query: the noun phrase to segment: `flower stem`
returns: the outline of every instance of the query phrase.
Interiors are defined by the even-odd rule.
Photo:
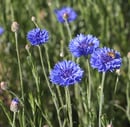
[[[68,33],[70,40],[72,39],[72,35],[71,32],[68,21],[66,20],[65,19],[65,24],[67,28]]]
[[[51,93],[52,93],[52,92],[49,81],[47,76],[43,62],[42,51],[41,53],[41,48],[42,47],[38,46],[40,58],[43,72],[48,86]]]
[[[57,91],[59,98],[60,103],[63,108],[64,105],[61,93],[59,86],[56,86]]]
[[[130,59],[128,59],[128,78],[130,81]]]
[[[23,82],[22,74],[21,65],[19,53],[18,44],[18,34],[19,33],[15,32],[15,37],[16,47],[17,57],[18,63],[19,73],[20,79],[21,91],[21,95],[22,101],[24,104],[24,95]],[[23,106],[22,113],[22,118],[23,126],[25,126],[25,113],[24,108]]]
[[[87,58],[87,62],[88,74],[88,78],[89,82],[88,91],[88,106],[90,110],[91,107],[91,81],[90,68],[88,59]]]
[[[18,43],[18,34],[19,33],[15,32],[15,37],[16,47],[17,57],[19,70],[20,81],[21,87],[22,96],[22,100],[24,100],[24,96],[23,85],[23,81],[21,67],[20,58],[19,54]]]
[[[38,95],[40,91],[39,85],[40,83],[37,70],[33,62],[32,56],[29,50],[29,48],[27,51],[29,56],[29,60],[31,65],[33,77],[34,77],[37,89]]]
[[[90,112],[88,113],[91,113],[91,76],[90,71],[89,60],[87,58],[87,62],[88,74],[88,85],[89,83],[88,88],[88,107]],[[91,119],[89,114],[89,127],[91,127]]]
[[[42,69],[47,83],[49,89],[52,96],[53,101],[56,108],[57,113],[58,117],[58,119],[60,127],[62,127],[61,117],[60,119],[60,117],[58,107],[60,106],[58,106],[55,94],[52,90],[50,86],[50,84],[47,76],[43,62],[42,51],[41,53],[41,48],[42,47],[38,46],[40,58],[42,66]]]
[[[130,84],[128,83],[127,82],[126,93],[126,98],[127,102],[126,115],[130,123],[130,91],[129,93],[130,89]]]
[[[33,21],[34,25],[38,28],[39,28],[37,23],[35,22],[37,21]]]
[[[68,34],[71,41],[72,39],[71,29],[70,29],[68,21],[65,19],[65,24],[67,28]],[[72,61],[74,61],[74,57],[73,56],[71,57]]]
[[[16,113],[15,111],[13,114],[13,120],[12,127],[15,127],[15,123]]]
[[[114,94],[116,94],[117,87],[119,80],[119,76],[117,76],[115,85]]]
[[[48,48],[45,44],[44,48],[45,46],[45,52],[47,60],[48,68],[50,73],[51,68],[50,63],[48,52]]]
[[[102,77],[101,88],[99,100],[99,126],[97,127],[101,127],[101,118],[102,112],[103,98],[103,91],[105,78],[105,72],[103,72]]]
[[[66,101],[67,109],[69,117],[70,126],[68,127],[73,127],[72,114],[71,101],[70,97],[70,93],[68,87],[65,88],[66,97]]]

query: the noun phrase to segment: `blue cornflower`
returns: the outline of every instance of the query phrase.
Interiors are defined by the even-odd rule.
[[[1,36],[4,32],[4,30],[1,26],[0,28],[0,34]]]
[[[55,9],[54,11],[59,22],[64,23],[66,19],[69,23],[70,22],[74,21],[77,17],[77,13],[71,8],[69,7],[63,7],[60,9]]]
[[[31,43],[31,44],[35,46],[36,45],[40,45],[46,43],[49,39],[49,34],[47,30],[38,28],[36,28],[32,30],[27,33],[27,38]]]
[[[54,67],[54,68],[50,73],[50,81],[55,84],[57,84],[63,86],[67,86],[72,85],[78,82],[80,82],[83,76],[83,72],[85,72],[78,66],[80,65],[78,65],[72,61],[68,60],[70,61],[65,60],[64,61],[58,62]]]
[[[90,63],[93,68],[98,69],[99,72],[105,72],[109,71],[112,72],[116,69],[119,69],[122,63],[122,59],[119,52],[115,51],[114,49],[110,49],[110,48],[105,47],[103,48],[99,48],[91,54]]]
[[[69,49],[70,51],[75,57],[86,56],[90,54],[92,54],[93,51],[98,47],[99,47],[99,40],[95,37],[89,34],[88,35],[80,34],[78,35],[76,36],[78,37],[76,37],[70,41],[69,45]]]

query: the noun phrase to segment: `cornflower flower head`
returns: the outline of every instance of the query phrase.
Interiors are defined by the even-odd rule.
[[[66,19],[69,23],[70,22],[74,21],[77,17],[77,13],[72,9],[74,8],[67,7],[63,7],[60,9],[55,9],[54,12],[56,15],[58,21],[62,23],[66,22],[65,21]]]
[[[1,26],[0,28],[0,34],[1,36],[4,32],[4,30]]]
[[[59,62],[54,66],[53,71],[52,69],[50,73],[50,77],[49,77],[51,82],[58,85],[63,86],[67,86],[72,85],[76,83],[80,82],[83,76],[84,71],[80,68],[78,64],[74,63],[75,62],[68,60],[70,61],[65,60],[60,62]]]
[[[78,35],[76,36],[78,37],[76,37],[70,41],[69,45],[69,49],[70,51],[75,57],[86,56],[93,53],[94,50],[98,47],[99,47],[99,40],[95,37],[93,35],[87,34],[89,35],[80,34]]]
[[[115,70],[120,68],[122,63],[122,59],[119,52],[118,52],[113,49],[108,48],[106,47],[102,47],[104,48],[99,48],[96,50],[91,54],[90,63],[93,68],[98,69],[99,72],[106,72],[108,71],[113,72]]]
[[[17,112],[19,108],[19,102],[18,98],[14,98],[11,102],[10,106],[10,110],[13,112]]]
[[[40,45],[46,43],[49,39],[49,34],[47,30],[38,28],[34,28],[36,29],[33,29],[27,33],[27,39],[30,41],[31,45],[35,45],[33,46]]]

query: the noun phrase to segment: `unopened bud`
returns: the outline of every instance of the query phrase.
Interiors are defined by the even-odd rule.
[[[64,57],[64,53],[62,51],[60,54],[60,57]]]
[[[48,6],[51,6],[52,4],[51,0],[48,1]]]
[[[13,32],[18,32],[19,28],[19,24],[15,21],[14,21],[11,26],[12,33]]]
[[[18,112],[19,106],[19,102],[18,98],[14,98],[11,102],[10,106],[10,110],[13,112]]]
[[[31,49],[30,48],[30,47],[27,43],[25,46],[26,51],[27,50]]]
[[[7,88],[7,82],[2,81],[0,84],[1,89],[3,90],[7,90],[8,86]]]
[[[98,90],[101,90],[101,86],[100,87],[99,85]]]
[[[112,127],[112,124],[108,124],[107,127]]]
[[[32,16],[31,19],[34,23],[36,21],[36,17],[34,16]]]
[[[116,72],[117,75],[120,76],[120,69],[117,69]]]

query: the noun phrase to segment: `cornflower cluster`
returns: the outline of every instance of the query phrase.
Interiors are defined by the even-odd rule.
[[[99,44],[100,42],[98,38],[90,34],[86,35],[80,33],[70,41],[69,46],[69,50],[72,54],[74,57],[78,57],[91,55],[90,58],[90,63],[92,68],[96,69],[100,72],[104,72],[111,71],[111,72],[115,70],[120,68],[122,61],[120,54],[120,53],[112,49],[105,47],[103,48],[99,48]],[[49,76],[50,80],[52,83],[64,86],[66,86],[74,84],[80,81],[82,81],[81,80],[83,76],[83,72],[84,72],[75,62],[71,61],[64,60],[62,61],[57,63],[51,71]],[[27,38],[31,43],[33,45],[40,45],[46,43],[49,39],[49,35],[48,31],[44,29],[42,31],[40,28],[36,28],[28,32],[27,37]],[[60,9],[57,9],[54,11],[59,22],[63,23],[64,21],[65,23],[65,19],[69,22],[73,21],[77,18],[77,14],[76,13],[72,8],[68,7],[64,7]]]

